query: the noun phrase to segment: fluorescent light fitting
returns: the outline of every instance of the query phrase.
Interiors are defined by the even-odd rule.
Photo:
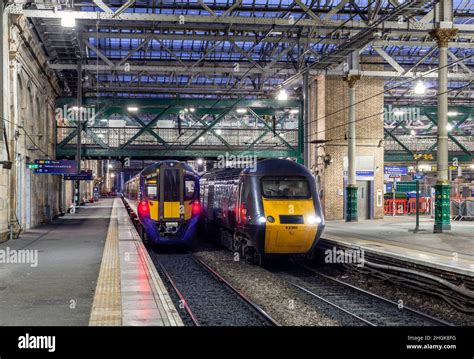
[[[281,101],[285,101],[288,100],[288,95],[285,89],[281,89],[278,94],[277,97],[277,99]]]
[[[414,89],[415,94],[424,94],[426,92],[426,88],[422,81],[420,80],[419,82],[418,80],[415,86]]]
[[[62,11],[61,14],[61,26],[64,27],[68,27],[70,28],[75,27],[75,18],[72,11]]]

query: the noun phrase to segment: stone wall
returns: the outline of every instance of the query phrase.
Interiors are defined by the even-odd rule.
[[[13,164],[11,170],[1,169],[0,174],[0,195],[3,200],[0,210],[0,240],[5,238],[9,230],[9,225],[16,229],[20,227],[24,230],[49,221],[59,213],[60,207],[59,185],[61,180],[60,176],[35,174],[26,166],[36,159],[55,158],[54,120],[55,100],[60,90],[55,74],[46,68],[47,59],[35,36],[30,30],[26,18],[17,16],[8,18],[3,40],[6,52],[3,76],[6,125],[10,157]],[[5,149],[2,158],[6,160]]]
[[[311,93],[312,101],[312,118],[310,126],[311,140],[326,140],[324,144],[311,144],[311,166],[319,178],[322,195],[322,202],[327,219],[344,219],[344,157],[347,157],[348,105],[348,86],[341,76],[318,76],[313,80]],[[356,116],[357,156],[374,156],[375,167],[373,204],[374,202],[374,218],[383,218],[383,207],[378,207],[376,199],[377,191],[383,189],[383,159],[384,149],[380,142],[383,137],[383,93],[383,79],[366,77],[356,82],[356,102],[370,98],[356,106]],[[324,157],[331,159],[331,163],[325,163]]]

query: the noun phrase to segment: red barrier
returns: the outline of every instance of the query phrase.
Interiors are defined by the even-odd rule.
[[[407,213],[408,206],[407,204],[407,200],[405,199],[385,199],[384,206],[384,213],[388,215],[393,215],[393,214],[395,210],[395,215],[402,215]]]
[[[421,214],[425,214],[430,213],[431,199],[426,197],[421,197],[423,198],[419,198],[418,204],[419,208],[419,213]],[[410,214],[416,214],[416,198],[411,198],[408,200],[407,209],[407,213]]]

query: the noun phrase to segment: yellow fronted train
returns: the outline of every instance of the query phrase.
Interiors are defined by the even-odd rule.
[[[125,204],[137,222],[139,232],[144,241],[157,245],[164,244],[187,244],[195,238],[198,219],[201,211],[201,206],[199,200],[199,177],[190,166],[182,162],[168,160],[157,162],[145,168],[141,172],[125,183],[123,196]]]
[[[202,209],[200,223],[208,237],[219,238],[221,244],[233,251],[238,252],[244,257],[261,264],[264,258],[278,255],[283,256],[312,253],[325,225],[315,180],[311,173],[303,166],[292,161],[277,159],[268,159],[257,163],[253,167],[241,168],[229,168],[212,170],[201,177],[200,186]]]

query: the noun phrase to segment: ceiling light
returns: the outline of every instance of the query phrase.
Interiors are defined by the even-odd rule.
[[[299,109],[291,109],[290,112],[292,114],[298,114],[299,113]]]
[[[277,97],[277,99],[281,101],[285,101],[288,100],[288,95],[286,91],[287,90],[281,89],[278,94]]]
[[[131,107],[127,107],[127,110],[130,112],[136,112],[138,111],[138,107],[130,106]]]
[[[420,80],[419,82],[418,80],[415,86],[414,89],[415,94],[424,94],[426,92],[426,88],[422,81]]]
[[[221,135],[222,134],[222,130],[221,129],[217,129],[215,132],[217,133],[215,134]]]
[[[457,116],[458,114],[458,112],[454,111],[449,111],[448,110],[447,115],[451,117],[453,116]]]
[[[453,127],[449,122],[446,127],[448,132],[450,132],[453,128]]]
[[[202,158],[198,158],[197,160],[197,164],[200,165],[202,165],[204,162]]]
[[[193,107],[189,108],[190,113],[191,112],[195,112],[195,108],[191,108]]]
[[[416,132],[413,128],[410,132],[411,135],[414,136],[416,135]]]
[[[72,11],[64,11],[62,12],[61,13],[61,26],[71,28],[75,26],[75,19]]]
[[[242,114],[247,112],[247,109],[245,108],[238,108],[237,107],[236,112]]]

